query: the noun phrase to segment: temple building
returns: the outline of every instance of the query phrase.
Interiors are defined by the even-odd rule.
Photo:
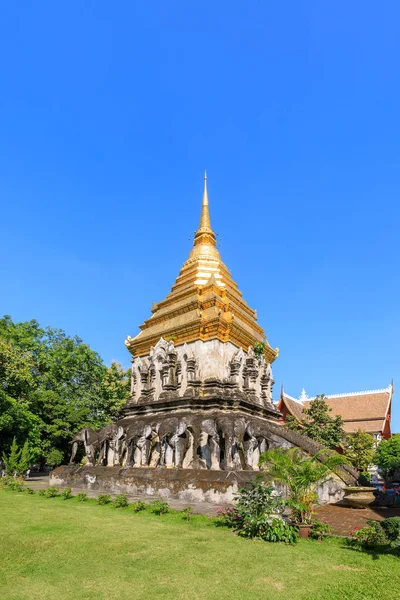
[[[216,502],[231,500],[237,489],[257,476],[260,454],[269,448],[297,446],[313,456],[323,447],[305,436],[286,428],[281,422],[282,414],[272,400],[273,378],[272,365],[278,355],[278,350],[270,345],[253,309],[247,304],[220,255],[210,218],[207,181],[205,176],[199,227],[195,233],[193,246],[169,294],[162,300],[152,306],[151,315],[140,327],[140,332],[134,337],[127,336],[125,344],[132,357],[131,392],[120,419],[99,431],[84,429],[74,437],[70,466],[58,467],[52,474],[52,483],[87,487],[95,489],[177,497],[186,500],[206,500]],[[349,467],[345,466],[339,479],[321,487],[320,496],[325,502],[339,499],[344,484],[354,484],[356,473]],[[82,452],[87,464],[80,466]]]
[[[388,387],[381,389],[324,396],[332,417],[341,416],[343,420],[343,429],[346,435],[359,430],[363,430],[370,434],[377,444],[383,439],[389,439],[391,435],[391,424],[392,398],[394,391],[393,382]],[[282,387],[280,399],[276,406],[281,414],[280,420],[285,423],[289,414],[300,422],[305,417],[303,410],[308,409],[314,398],[308,396],[304,389],[298,399],[286,394]]]

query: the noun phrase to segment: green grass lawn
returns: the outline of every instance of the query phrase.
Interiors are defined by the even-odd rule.
[[[212,600],[275,599],[342,600],[393,599],[398,597],[400,586],[400,564],[398,556],[387,554],[375,555],[346,548],[339,538],[326,540],[322,543],[302,539],[295,547],[237,538],[230,530],[215,527],[207,518],[198,516],[189,522],[183,522],[181,514],[154,515],[148,512],[134,513],[130,508],[116,509],[110,506],[98,506],[93,502],[79,503],[74,499],[48,498],[0,489],[1,534],[0,539],[0,598],[4,600],[145,599],[191,599]]]

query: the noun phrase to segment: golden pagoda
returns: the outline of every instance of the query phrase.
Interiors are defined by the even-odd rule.
[[[195,234],[194,245],[171,291],[163,301],[153,306],[152,316],[141,325],[141,332],[134,338],[128,337],[125,343],[132,355],[131,386],[130,396],[122,410],[121,418],[98,431],[85,428],[74,437],[70,467],[60,467],[55,475],[67,485],[75,485],[78,480],[81,485],[109,491],[176,497],[186,501],[205,500],[217,503],[231,501],[238,489],[256,478],[261,454],[268,449],[297,445],[313,455],[321,448],[304,436],[283,427],[279,420],[282,415],[272,401],[273,376],[271,365],[279,353],[267,343],[264,332],[257,322],[256,312],[247,305],[216,247],[216,237],[210,222],[207,181],[205,176],[200,225]],[[79,465],[78,447],[83,446],[87,461],[84,468]]]
[[[217,248],[216,236],[211,226],[207,185],[207,176],[205,172],[204,181],[204,189],[199,227],[195,234],[193,247],[187,260],[183,265],[174,285],[165,300],[153,305],[152,316],[140,326],[141,332],[134,338],[128,337],[125,344],[134,357],[142,357],[148,355],[151,347],[155,346],[161,336],[166,341],[172,340],[175,347],[198,340],[205,341],[216,339],[222,342],[230,342],[235,346],[246,351],[258,343],[263,343],[264,355],[267,362],[272,363],[278,355],[278,349],[274,349],[267,343],[264,331],[257,322],[256,312],[248,306],[221,257]]]

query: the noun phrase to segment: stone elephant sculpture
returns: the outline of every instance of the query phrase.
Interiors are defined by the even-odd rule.
[[[168,467],[179,467],[188,466],[185,460],[187,452],[191,449],[193,459],[193,435],[190,430],[186,421],[172,417],[163,421],[160,425],[158,433],[161,443],[161,448],[160,465]],[[184,466],[184,460],[186,464]]]
[[[160,444],[157,430],[158,424],[144,424],[140,423],[135,423],[128,427],[126,434],[127,452],[125,463],[126,465],[143,466],[157,466],[160,456]]]
[[[200,459],[202,467],[214,470],[220,469],[221,456],[220,441],[220,437],[215,420],[210,418],[202,421],[200,427],[201,432],[200,437]]]
[[[243,441],[246,428],[246,420],[243,418],[232,418],[230,415],[225,417],[221,417],[216,419],[217,428],[220,432],[220,437],[222,438],[221,451],[221,468],[228,470],[235,470],[243,468],[245,465],[243,453]]]
[[[245,469],[250,469],[259,470],[259,464],[260,455],[268,449],[268,443],[266,437],[267,433],[265,429],[257,423],[249,422],[247,425],[244,435],[243,442]]]
[[[99,434],[95,431],[90,428],[86,427],[77,433],[74,437],[72,441],[72,451],[70,459],[70,464],[74,462],[75,458],[79,445],[83,445],[85,453],[87,460],[86,464],[89,466],[94,466],[96,457],[96,454],[100,447],[99,438]]]
[[[120,457],[119,452],[120,446],[120,442],[124,436],[124,429],[116,424],[110,424],[101,429],[98,434],[100,447],[99,464],[105,466],[118,466],[120,463]]]

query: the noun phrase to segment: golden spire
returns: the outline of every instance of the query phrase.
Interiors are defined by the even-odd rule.
[[[252,310],[244,300],[228,269],[222,260],[216,245],[216,237],[211,227],[207,186],[207,175],[205,172],[201,215],[199,227],[195,234],[194,243],[187,260],[183,265],[168,297],[152,306],[152,316],[141,325],[141,331],[135,338],[127,340],[127,346],[134,356],[147,356],[151,347],[156,345],[160,338],[173,339],[175,347],[190,342],[217,339],[223,342],[229,342],[238,347],[242,347],[245,351],[256,343],[262,341],[265,345],[265,358],[272,363],[278,352],[270,347],[265,338],[265,333],[258,323],[256,311]]]
[[[207,173],[205,170],[204,179],[204,190],[203,194],[201,215],[200,222],[200,226],[195,234],[194,245],[196,246],[200,244],[203,244],[216,246],[216,238],[211,226],[210,216],[209,211],[209,206],[207,186]]]

